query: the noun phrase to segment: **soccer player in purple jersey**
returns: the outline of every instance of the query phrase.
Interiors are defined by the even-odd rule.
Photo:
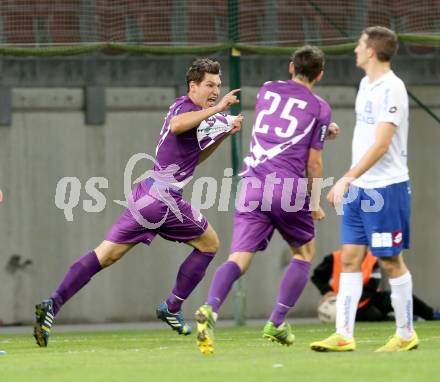
[[[174,287],[168,297],[157,308],[157,317],[165,322],[180,334],[187,335],[191,333],[191,327],[185,323],[181,310],[181,305],[202,279],[219,246],[217,234],[204,217],[182,198],[182,186],[192,175],[197,165],[206,159],[216,148],[227,135],[233,134],[240,130],[243,118],[239,115],[223,133],[210,136],[199,132],[197,128],[206,120],[212,121],[218,113],[222,112],[239,102],[236,94],[240,89],[235,89],[227,94],[216,104],[220,94],[220,63],[208,59],[196,59],[186,74],[188,95],[177,98],[171,106],[161,131],[157,146],[154,170],[149,171],[149,177],[135,186],[128,201],[128,207],[116,221],[107,234],[105,239],[97,248],[81,257],[72,264],[59,285],[48,299],[36,305],[36,321],[34,327],[34,336],[39,346],[47,346],[51,327],[55,316],[66,302],[90,281],[95,274],[116,262],[138,243],[149,245],[157,234],[170,241],[184,242],[195,248],[180,266]],[[219,115],[218,119],[225,119],[225,115]]]
[[[231,248],[228,260],[218,268],[213,278],[206,303],[196,311],[198,337],[197,344],[203,354],[212,354],[214,350],[214,339],[213,330],[219,309],[234,283],[248,268],[256,252],[266,248],[276,228],[289,245],[293,258],[282,279],[277,302],[263,331],[264,337],[284,345],[292,345],[294,341],[290,326],[285,323],[286,315],[299,298],[307,282],[311,261],[315,252],[313,219],[319,220],[325,217],[319,199],[320,187],[313,187],[318,196],[309,199],[308,193],[312,179],[318,184],[323,174],[322,151],[331,117],[331,110],[329,104],[310,90],[323,76],[324,55],[317,47],[305,46],[293,53],[289,68],[291,81],[271,81],[264,84],[259,91],[255,111],[256,112],[249,155],[244,160],[242,185],[235,213]]]

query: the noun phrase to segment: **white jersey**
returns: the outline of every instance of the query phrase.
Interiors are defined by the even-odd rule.
[[[392,122],[396,127],[389,149],[380,160],[361,176],[352,183],[356,186],[363,188],[377,188],[409,180],[407,161],[408,111],[408,95],[403,81],[390,70],[377,80],[369,84],[367,75],[362,79],[356,99],[356,123],[352,145],[352,167],[356,165],[375,141],[376,129],[380,122]]]

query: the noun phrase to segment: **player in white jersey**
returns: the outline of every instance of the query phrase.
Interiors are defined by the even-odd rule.
[[[351,184],[363,188],[371,188],[384,187],[388,185],[403,182],[409,180],[407,164],[408,107],[408,98],[405,86],[401,79],[396,76],[393,71],[389,71],[374,82],[369,82],[369,77],[365,76],[361,81],[356,100],[356,125],[352,145],[352,168],[357,164],[375,142],[379,122],[386,122],[396,126],[387,151],[377,162]]]
[[[362,79],[356,100],[356,124],[353,139],[351,168],[333,187],[327,196],[328,201],[333,205],[343,204],[343,214],[341,231],[342,247],[342,269],[337,304],[336,333],[322,341],[313,342],[310,346],[314,351],[347,351],[354,350],[356,346],[353,334],[357,306],[362,292],[362,278],[361,265],[369,246],[388,276],[391,288],[391,298],[396,320],[396,332],[385,345],[376,350],[380,352],[397,352],[411,350],[417,348],[419,341],[413,326],[413,317],[412,282],[411,275],[403,260],[402,250],[409,248],[410,189],[407,164],[408,100],[405,84],[391,71],[390,63],[398,47],[397,35],[392,31],[383,27],[369,27],[364,30],[355,49],[357,66],[365,71],[366,76]]]

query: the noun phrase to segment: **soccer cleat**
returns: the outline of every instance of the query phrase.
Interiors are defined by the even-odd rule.
[[[35,312],[36,318],[34,326],[34,336],[39,347],[47,347],[50,333],[54,318],[53,307],[53,299],[43,300],[43,301],[35,306]]]
[[[435,310],[433,313],[433,320],[440,320],[440,310]]]
[[[412,350],[417,349],[419,344],[419,340],[417,335],[415,331],[414,331],[412,336],[409,340],[405,340],[401,337],[397,335],[393,335],[388,341],[385,345],[377,349],[376,352],[400,352]]]
[[[338,333],[335,333],[327,338],[321,341],[317,341],[310,344],[310,348],[315,351],[322,352],[338,352],[351,351],[355,350],[356,346],[355,340],[346,338]]]
[[[197,323],[197,345],[202,353],[202,354],[207,355],[212,355],[214,352],[214,331],[215,321],[214,314],[210,305],[203,305],[196,311],[195,316]]]
[[[156,314],[157,318],[163,321],[169,325],[172,329],[183,335],[189,335],[192,333],[192,329],[189,325],[185,323],[183,316],[182,311],[176,312],[178,313],[173,313],[169,312],[168,307],[165,301],[162,301],[156,310]]]
[[[263,329],[263,338],[266,338],[272,342],[276,342],[282,345],[289,346],[293,345],[294,341],[295,341],[295,337],[292,333],[291,327],[284,322],[280,326],[276,327],[271,321],[268,321]]]

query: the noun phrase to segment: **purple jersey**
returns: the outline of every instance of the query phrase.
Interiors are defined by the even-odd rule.
[[[202,108],[193,103],[188,96],[180,96],[170,107],[160,134],[156,149],[156,162],[153,170],[162,172],[170,166],[171,175],[178,181],[183,181],[192,175],[198,163],[201,150],[197,138],[196,128],[190,130],[179,135],[172,134],[170,127],[170,122],[173,117],[182,113],[201,110]]]
[[[169,183],[183,182],[192,176],[199,161],[200,153],[209,146],[228,133],[232,125],[231,117],[221,113],[216,114],[203,121],[200,125],[181,134],[176,135],[171,132],[170,126],[170,122],[173,117],[183,113],[202,110],[202,108],[194,104],[188,96],[183,96],[178,98],[170,107],[160,134],[156,149],[156,162],[154,168],[154,172],[159,172],[163,180],[168,179]]]
[[[244,160],[243,170],[240,175],[247,177],[255,176],[263,180],[267,174],[274,173],[280,178],[299,178],[304,177],[310,148],[322,151],[325,138],[326,130],[331,120],[331,109],[327,102],[320,98],[306,87],[294,81],[271,81],[266,83],[260,88],[257,98],[256,113],[249,154]]]

